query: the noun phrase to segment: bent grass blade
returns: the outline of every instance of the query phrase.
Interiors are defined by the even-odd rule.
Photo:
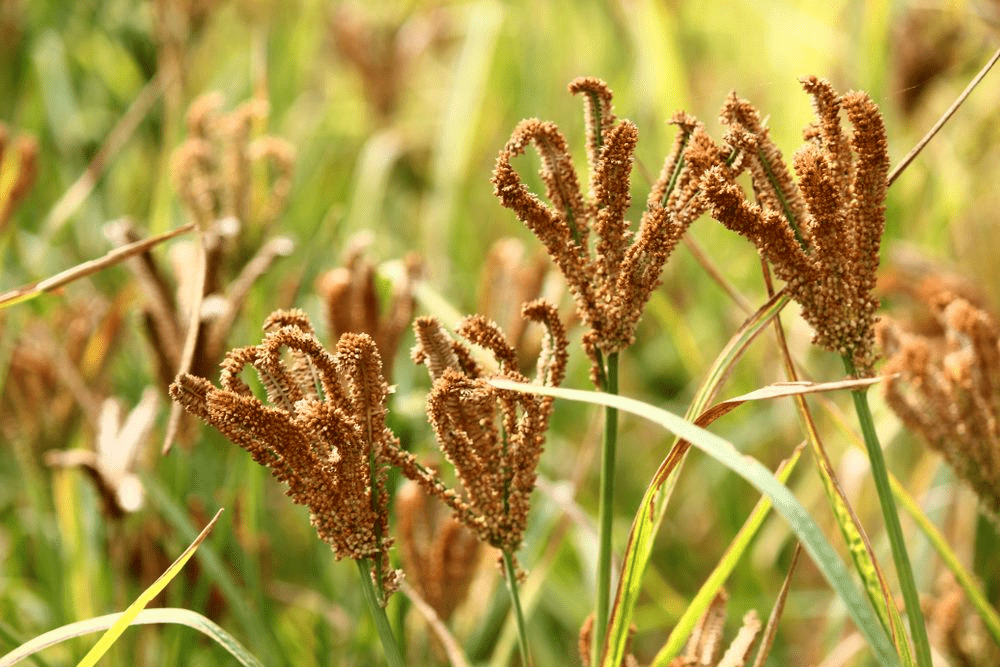
[[[77,667],[93,667],[121,635],[129,625],[138,623],[137,618],[143,613],[145,606],[163,590],[182,569],[214,527],[223,510],[221,508],[196,538],[172,564],[123,612],[91,619],[67,625],[39,636],[0,659],[0,667],[7,667],[51,645],[89,633],[105,629],[105,633],[79,663]],[[144,616],[144,623],[181,623],[196,628],[214,638],[228,650],[235,647],[242,649],[238,642],[213,623],[193,612],[183,614],[186,610],[158,610],[160,615]],[[172,612],[164,615],[164,611]]]
[[[245,649],[239,641],[211,620],[191,610],[180,608],[156,608],[141,610],[129,624],[136,625],[168,624],[181,625],[195,629],[210,638],[229,653],[242,667],[263,667],[263,663]],[[27,642],[8,654],[0,658],[0,667],[9,667],[49,647],[70,639],[101,631],[106,631],[117,623],[122,617],[124,613],[114,613],[69,624],[42,634]]]
[[[635,519],[625,552],[619,589],[612,611],[605,658],[617,656],[621,659],[628,636],[628,629],[638,600],[639,586],[651,556],[653,540],[664,520],[666,509],[688,448],[690,444],[677,439],[644,495],[640,507],[649,508],[650,521]],[[707,407],[718,392],[736,363],[753,340],[790,300],[784,292],[779,292],[748,318],[719,354],[698,389],[684,417],[691,422]]]
[[[728,441],[693,424],[670,412],[631,398],[587,391],[526,385],[502,380],[492,380],[491,384],[501,389],[533,393],[612,407],[644,418],[657,424],[683,438],[740,476],[768,497],[796,534],[816,565],[844,603],[849,613],[880,664],[889,667],[899,667],[900,663],[893,646],[867,601],[857,589],[850,574],[812,517],[787,488],[773,478],[771,472],[754,458],[741,453]],[[634,523],[638,526],[649,525],[654,505],[644,503]]]

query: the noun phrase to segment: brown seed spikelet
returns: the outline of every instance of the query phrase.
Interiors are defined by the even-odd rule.
[[[416,303],[413,294],[413,284],[420,272],[420,261],[414,254],[406,258],[402,278],[393,285],[391,297],[384,307],[380,306],[376,282],[376,267],[363,256],[371,235],[361,234],[349,240],[343,265],[321,274],[316,282],[317,290],[326,305],[327,322],[331,335],[335,338],[346,332],[367,333],[375,340],[381,357],[389,363],[393,359],[402,336],[412,319]],[[391,382],[391,363],[385,370],[387,379]]]
[[[723,106],[722,120],[729,128],[725,139],[736,152],[732,168],[713,166],[702,179],[702,196],[710,205],[712,215],[729,228],[749,238],[788,284],[787,289],[802,308],[804,318],[815,328],[814,343],[848,358],[858,376],[871,376],[874,359],[874,327],[878,302],[872,295],[885,216],[884,204],[889,166],[885,130],[878,108],[864,93],[853,92],[838,96],[828,82],[811,76],[801,82],[812,98],[817,121],[805,129],[806,144],[794,155],[793,164],[799,179],[796,184],[780,153],[761,124],[758,112],[747,102],[731,94]],[[734,179],[743,168],[750,172],[756,204],[742,201],[742,191]],[[855,130],[849,140],[841,131],[839,112],[844,111]]]
[[[413,358],[429,367],[434,383],[427,402],[427,412],[443,455],[452,464],[463,489],[462,496],[428,484],[430,480],[405,474],[421,484],[431,494],[441,496],[459,519],[484,542],[512,554],[520,547],[526,525],[538,462],[541,454],[552,409],[552,398],[498,390],[487,382],[483,370],[471,363],[471,354],[462,344],[452,340],[436,320],[424,317],[415,322],[418,343]],[[535,382],[558,386],[565,374],[567,339],[554,307],[543,300],[524,305],[523,316],[545,326],[546,336]],[[495,324],[481,316],[465,318],[457,331],[471,343],[491,350],[500,366],[496,376],[522,382],[529,382],[518,370],[516,353]]]
[[[884,367],[883,390],[888,404],[908,428],[921,435],[977,493],[984,508],[1000,523],[1000,373],[1000,328],[988,313],[947,291],[927,294],[929,306],[943,329],[942,336],[926,336],[908,332],[892,320],[881,322],[877,328],[878,341],[888,359]]]
[[[415,482],[408,480],[398,489],[395,500],[398,535],[403,563],[408,573],[408,578],[441,619],[446,621],[466,598],[480,559],[481,543],[471,531],[453,517],[444,515],[442,506]]]
[[[499,155],[492,179],[498,200],[533,231],[563,275],[575,299],[578,314],[591,331],[585,336],[585,347],[594,364],[594,380],[600,382],[600,355],[615,353],[631,344],[642,310],[659,281],[661,269],[687,227],[705,210],[706,202],[695,195],[702,172],[722,160],[720,151],[712,144],[699,139],[700,123],[681,113],[672,120],[679,129],[679,136],[649,197],[638,231],[634,233],[625,217],[631,201],[630,176],[638,132],[632,123],[614,118],[609,88],[599,79],[583,78],[572,81],[568,90],[584,95],[590,194],[584,198],[564,137],[554,124],[533,119],[520,122]],[[533,144],[541,160],[540,175],[546,189],[547,204],[527,189],[514,167],[512,160],[523,153]],[[592,249],[589,239],[592,232],[597,237]]]
[[[222,365],[221,390],[202,377],[180,374],[170,388],[170,396],[189,412],[206,421],[247,452],[257,462],[270,468],[277,479],[287,485],[287,493],[295,503],[309,507],[311,522],[320,538],[330,544],[336,558],[371,559],[382,601],[398,587],[399,573],[389,567],[388,504],[385,482],[388,465],[417,466],[385,424],[388,387],[382,376],[381,362],[375,343],[367,334],[343,333],[333,354],[323,349],[303,311],[276,311],[265,321],[266,336],[260,345],[231,350]],[[267,405],[256,397],[238,376],[247,365],[255,368],[267,392]]]
[[[684,654],[673,659],[670,663],[670,667],[744,667],[755,644],[762,627],[756,612],[752,609],[744,616],[741,627],[724,654],[720,658],[718,654],[722,645],[728,595],[724,589],[719,591],[697,623],[688,641]]]
[[[515,237],[500,238],[490,246],[481,271],[476,311],[493,319],[506,333],[517,351],[522,372],[538,357],[540,339],[529,330],[526,322],[521,316],[521,304],[546,295],[557,297],[563,286],[562,281],[548,280],[550,264],[543,250],[539,248],[530,251],[525,243]]]

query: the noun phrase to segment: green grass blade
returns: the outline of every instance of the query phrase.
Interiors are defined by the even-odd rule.
[[[790,296],[783,290],[777,293],[747,319],[719,354],[699,388],[685,416],[690,419],[699,414],[708,406],[723,384],[737,361],[752,341],[774,317],[776,317],[790,300]]]
[[[622,577],[619,583],[619,591],[613,611],[610,648],[605,657],[604,665],[613,665],[622,659],[634,610],[641,588],[640,583],[652,550],[652,541],[662,522],[669,493],[661,493],[656,490],[673,483],[676,478],[680,463],[690,444],[682,440],[676,444],[658,470],[649,486],[642,502],[640,512],[635,519],[626,550]],[[703,428],[747,401],[762,400],[820,392],[855,388],[872,384],[874,380],[848,380],[837,382],[819,384],[804,382],[775,384],[738,397],[726,400],[702,412],[694,422],[698,426]],[[700,612],[689,619],[693,624],[700,616]],[[713,595],[709,595],[704,601],[705,605],[711,602]],[[679,643],[686,639],[686,633]]]
[[[904,665],[913,667],[914,661],[905,629],[887,580],[876,558],[870,542],[856,514],[850,504],[838,480],[807,403],[803,396],[796,396],[795,401],[823,486],[828,501],[849,551],[855,569],[861,578],[863,587],[884,628],[888,633]],[[777,341],[784,361],[788,378],[793,381],[799,379],[779,319],[774,322]]]
[[[209,523],[194,540],[164,573],[145,590],[139,596],[118,618],[79,663],[77,667],[93,667],[145,607],[154,598],[170,583],[194,554],[198,547],[208,535],[223,511],[221,508]]]
[[[667,411],[631,398],[587,391],[526,385],[500,380],[492,380],[491,384],[498,388],[533,393],[612,407],[644,418],[657,424],[683,438],[746,480],[759,491],[767,495],[798,537],[816,565],[844,603],[853,620],[881,665],[899,667],[898,656],[867,601],[856,588],[850,574],[814,520],[789,490],[773,478],[770,471],[754,458],[741,453],[729,442]],[[635,523],[640,524],[651,516],[651,506],[643,504]]]
[[[650,516],[643,519],[635,518],[626,547],[618,593],[612,611],[606,642],[608,649],[604,655],[621,659],[628,636],[628,631],[638,598],[638,587],[649,561],[653,540],[659,530],[689,444],[678,439],[654,476],[640,503],[640,507],[649,508]],[[733,367],[752,341],[790,300],[784,293],[779,293],[748,318],[718,355],[689,406],[686,418],[692,420],[703,411],[718,392]],[[624,582],[629,582],[629,588],[623,588]]]
[[[452,247],[456,206],[473,156],[474,132],[485,107],[488,81],[505,12],[504,5],[487,0],[468,4],[465,38],[453,67],[453,79],[444,106],[431,164],[432,188],[424,207],[421,222],[424,248],[430,253],[431,249]],[[438,278],[448,275],[449,254],[439,255],[433,270]]]
[[[861,578],[863,587],[876,612],[883,627],[889,634],[904,664],[910,666],[914,664],[905,628],[885,576],[878,564],[871,545],[856,514],[851,507],[837,479],[804,399],[799,397],[796,402],[806,428],[808,439],[816,460],[825,493],[848,549],[855,568]]]
[[[953,574],[983,622],[994,642],[1000,645],[1000,615],[987,599],[975,578],[963,565],[940,532],[919,506],[916,501],[895,477],[890,472],[889,480],[892,493],[905,511],[909,514],[937,552],[945,565]],[[864,445],[859,436],[845,425],[846,431],[856,449],[864,451]]]
[[[141,610],[128,624],[133,625],[166,624],[183,625],[197,630],[217,643],[245,667],[263,667],[262,663],[250,653],[231,635],[211,620],[191,610],[176,608],[156,608]],[[125,612],[105,615],[69,624],[42,634],[0,658],[0,667],[9,667],[28,657],[49,647],[70,639],[101,631],[106,631],[121,621]]]
[[[361,588],[382,645],[387,664],[391,667],[404,667],[405,663],[403,657],[384,608],[373,583],[371,574],[372,562],[368,559],[360,559],[355,562],[361,581]]]
[[[263,661],[269,666],[282,664],[280,653],[275,647],[276,643],[271,625],[265,622],[261,615],[260,610],[251,605],[246,605],[246,597],[241,591],[229,570],[214,549],[210,546],[200,550],[198,556],[200,564],[204,567],[204,572],[218,587],[229,606],[230,610],[242,627],[246,637],[253,638],[254,646],[257,653],[262,655]],[[196,530],[187,513],[167,492],[154,476],[143,476],[143,484],[152,502],[168,524],[184,539],[190,539]]]
[[[654,667],[667,665],[680,652],[696,624],[741,559],[770,512],[772,504],[766,497],[762,497],[726,550],[721,559],[700,588],[671,632],[666,642],[650,664]],[[775,477],[780,483],[785,483],[799,460],[805,443],[796,448],[791,457],[780,465]]]
[[[876,430],[865,390],[858,389],[851,392],[853,401],[866,446],[872,479],[876,488],[884,520],[886,533],[889,539],[898,580],[908,619],[916,662],[922,667],[932,667],[931,650],[912,567],[890,483],[884,455]],[[844,355],[845,370],[852,375],[856,375],[852,359],[848,355]]]
[[[617,409],[605,408],[604,434],[602,439],[599,490],[597,583],[591,650],[591,664],[596,665],[604,650],[607,634],[612,582],[612,525],[614,521],[614,487],[618,424]],[[597,355],[598,366],[603,377],[603,388],[611,394],[618,394],[618,379],[619,357],[617,352],[608,355],[606,361],[602,361],[602,357],[599,351]]]

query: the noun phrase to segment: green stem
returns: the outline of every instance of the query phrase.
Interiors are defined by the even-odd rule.
[[[384,608],[379,603],[371,576],[371,561],[367,559],[355,560],[362,582],[362,590],[382,644],[387,663],[391,667],[405,667],[404,660]]]
[[[612,558],[613,493],[618,414],[617,409],[607,407],[605,411],[605,421],[600,479],[599,516],[599,550],[597,570],[597,597],[594,615],[593,638],[591,649],[591,665],[599,665],[606,637],[610,603]],[[609,354],[602,370],[605,393],[618,395],[618,352]],[[598,362],[602,361],[598,354]]]
[[[894,478],[890,478],[894,495],[906,511],[921,529],[945,565],[950,570],[969,601],[977,611],[986,629],[996,644],[1000,647],[1000,615],[990,604],[985,594],[973,576],[961,563],[943,535],[920,508],[904,487]],[[996,557],[991,555],[991,561]],[[980,521],[984,516],[980,514]]]
[[[915,650],[917,663],[922,667],[931,667],[932,663],[929,643],[910,561],[906,548],[897,508],[891,489],[885,461],[872,416],[865,389],[852,391],[852,396],[863,434],[872,473],[885,522],[900,586],[904,600]],[[857,376],[852,358],[845,354],[843,358],[847,373]]]
[[[519,597],[517,575],[512,553],[507,550],[502,550],[505,577],[513,608],[518,632],[519,650],[523,667],[532,667],[531,659],[527,641],[527,635],[524,617]]]

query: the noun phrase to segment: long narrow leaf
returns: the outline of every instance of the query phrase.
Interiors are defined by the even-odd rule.
[[[213,640],[228,652],[244,667],[263,667],[262,663],[250,653],[231,635],[211,620],[191,610],[179,608],[156,608],[142,610],[131,620],[130,625],[168,624],[182,625],[193,628]],[[0,658],[0,667],[9,667],[49,647],[76,637],[107,630],[120,621],[125,613],[114,613],[69,624],[42,634],[23,644],[13,651]]]
[[[744,554],[770,512],[772,504],[767,497],[762,497],[740,529],[713,570],[702,585],[671,632],[665,644],[657,654],[651,664],[653,667],[666,665],[679,654],[698,620],[707,609]],[[794,451],[790,458],[782,462],[774,477],[780,482],[785,483],[799,460],[805,443],[801,443]]]
[[[171,565],[124,611],[80,662],[77,667],[93,667],[121,635],[150,601],[158,595],[180,571],[194,554],[198,547],[211,531],[223,511],[220,507],[220,509],[197,537]]]
[[[808,405],[803,396],[797,396],[795,400],[816,464],[826,495],[857,572],[861,578],[863,587],[884,628],[888,633],[904,665],[913,667],[914,661],[906,631],[887,580],[875,556],[873,548],[859,519],[850,504],[839,482]],[[798,380],[798,374],[787,345],[780,319],[775,318],[774,322],[776,337],[784,362],[787,376],[793,381]]]
[[[267,666],[280,664],[280,657],[275,646],[274,636],[270,625],[264,621],[260,609],[253,605],[247,605],[243,594],[226,565],[214,549],[209,545],[198,553],[199,562],[204,568],[204,575],[218,586],[232,613],[242,627],[245,636],[253,638],[255,652],[260,655]],[[184,539],[191,539],[196,530],[187,512],[170,495],[155,476],[148,475],[141,478],[151,501],[168,524]]]
[[[194,229],[194,224],[187,224],[174,230],[113,249],[101,258],[84,262],[39,282],[20,287],[0,295],[0,309],[29,300],[118,263],[133,255],[144,252],[158,244]]]
[[[957,582],[966,594],[994,641],[1000,646],[1000,616],[987,599],[973,576],[963,565],[944,537],[910,494],[890,472],[890,484],[894,497],[910,515],[938,553],[946,567],[954,574]],[[833,405],[825,403],[824,407],[836,422],[855,448],[863,452],[864,445],[859,436],[847,422],[844,415]]]
[[[679,439],[659,468],[648,488],[632,528],[626,550],[625,563],[612,616],[609,647],[604,660],[604,665],[617,665],[623,656],[628,629],[641,589],[641,579],[651,553],[653,539],[662,522],[669,493],[658,492],[657,489],[672,485],[677,475],[678,467],[691,444]],[[878,380],[853,379],[822,384],[802,382],[778,383],[719,403],[703,411],[693,423],[703,428],[746,402],[867,386]],[[678,651],[703,608],[692,617],[685,616],[679,624],[681,633],[672,635],[680,641],[667,642]],[[708,605],[713,595],[709,595],[694,606]],[[653,518],[646,515],[646,507]],[[652,499],[648,504],[647,497]]]
[[[913,659],[905,629],[886,578],[875,557],[873,549],[860,521],[850,504],[835,474],[805,401],[799,400],[798,407],[806,424],[811,446],[816,456],[817,465],[826,495],[847,546],[856,570],[861,578],[863,587],[883,626],[887,630],[905,665],[913,665]]]
[[[652,552],[653,539],[661,526],[689,444],[679,439],[674,444],[650,483],[640,503],[641,508],[648,508],[648,515],[634,519],[625,552],[616,600],[612,609],[606,643],[605,664],[617,665],[615,655],[619,661],[624,653],[633,614],[639,595],[639,587]],[[752,341],[789,301],[787,295],[780,293],[773,297],[746,320],[718,355],[690,404],[685,418],[692,421],[706,408],[717,393],[740,357]]]
[[[741,453],[728,441],[697,426],[670,412],[631,398],[595,392],[521,384],[502,380],[492,380],[491,384],[501,389],[522,391],[611,407],[642,417],[657,424],[683,438],[742,477],[758,490],[768,496],[796,534],[820,571],[841,598],[859,630],[864,636],[879,663],[886,666],[899,667],[900,663],[892,645],[868,603],[856,588],[848,571],[811,516],[788,489],[773,478],[769,470],[754,458]],[[649,506],[643,506],[636,521],[647,521],[651,513]]]

